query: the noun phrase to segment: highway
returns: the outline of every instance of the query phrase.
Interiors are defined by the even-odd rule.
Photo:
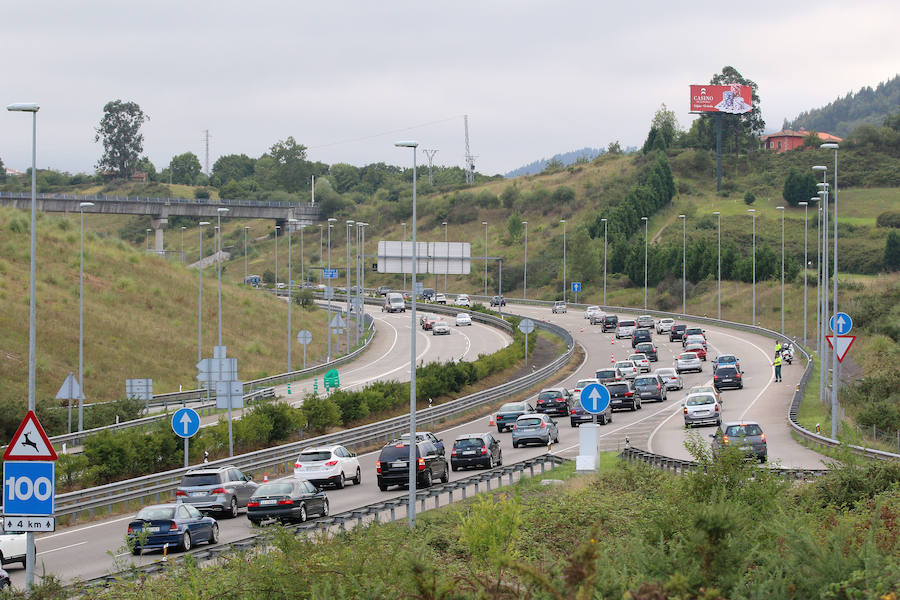
[[[786,416],[792,390],[799,381],[803,367],[800,360],[785,368],[784,383],[774,384],[770,356],[775,343],[772,339],[718,327],[707,327],[711,360],[719,353],[734,353],[740,357],[745,374],[745,389],[724,392],[724,419],[743,418],[759,421],[767,435],[770,463],[789,467],[822,468],[822,456],[805,448],[790,437]],[[98,576],[134,562],[139,564],[160,560],[159,552],[133,558],[124,547],[125,528],[132,514],[74,527],[38,537],[37,573],[50,572],[67,581]],[[613,422],[601,429],[602,449],[620,450],[628,440],[632,446],[675,457],[689,458],[682,442],[693,433],[704,437],[715,429],[708,427],[685,431],[682,425],[680,402],[689,387],[711,382],[711,365],[707,361],[701,374],[684,374],[685,391],[671,391],[665,403],[645,403],[640,411],[615,412]],[[402,380],[409,372],[409,313],[390,314],[375,313],[379,335],[363,359],[343,369],[342,384],[360,386],[379,377]],[[547,382],[572,387],[576,380],[592,376],[596,370],[631,354],[630,340],[616,340],[613,333],[602,334],[599,326],[590,326],[580,310],[553,316],[548,307],[510,305],[509,312],[556,323],[568,329],[585,349],[585,358],[573,374],[560,381]],[[476,326],[462,329],[451,325],[451,336],[433,336],[417,328],[417,349],[422,348],[419,360],[445,360],[465,355],[467,359],[487,350],[481,343],[499,347],[498,332],[488,327],[490,334]],[[378,452],[360,455],[364,482],[360,486],[348,485],[344,490],[328,490],[332,513],[342,512],[383,499],[407,495],[404,490],[379,491],[375,483],[374,465]],[[551,451],[570,458],[578,455],[578,430],[570,426],[568,418],[559,418],[560,442]],[[546,453],[546,446],[511,448],[509,433],[499,434],[505,464]],[[238,519],[220,521],[222,543],[246,537],[253,531],[242,511]],[[490,430],[488,417],[482,417],[438,433],[448,447],[457,434]],[[682,346],[654,333],[660,357],[653,367],[670,366]],[[24,569],[11,569],[14,586],[24,585]],[[451,472],[451,480],[470,475],[467,471]]]

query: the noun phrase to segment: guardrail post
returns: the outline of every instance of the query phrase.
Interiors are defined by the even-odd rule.
[[[509,485],[512,485],[513,483],[513,471],[509,471],[508,475],[509,479]]]
[[[533,477],[534,477],[534,467],[533,463],[530,463],[529,466],[530,476]]]

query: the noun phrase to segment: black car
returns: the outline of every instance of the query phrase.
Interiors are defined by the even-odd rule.
[[[506,306],[506,301],[504,297],[495,295],[490,300],[490,307],[499,306]]]
[[[723,364],[717,368],[713,377],[714,389],[719,390],[727,388],[742,389],[743,387],[742,374],[732,365]]]
[[[496,427],[499,433],[502,433],[508,429],[511,430],[515,423],[517,418],[523,414],[533,413],[537,411],[527,402],[514,402],[502,405],[495,416]]]
[[[687,325],[683,324],[674,324],[670,330],[669,335],[669,341],[679,341],[683,340],[684,335]]]
[[[654,362],[658,362],[658,353],[657,348],[652,344],[654,343],[647,341],[649,342],[640,342],[634,346],[635,352],[642,353],[646,355],[649,361]]]
[[[553,414],[565,416],[569,415],[573,400],[571,393],[566,388],[549,388],[541,391],[538,396],[536,402],[536,408],[537,412],[547,414]]]
[[[572,427],[577,427],[584,423],[593,423],[595,418],[597,423],[601,425],[606,425],[612,422],[612,412],[611,405],[602,413],[596,415],[586,411],[579,399],[570,410],[570,423]]]
[[[652,342],[652,334],[650,329],[636,328],[633,334],[631,342],[632,344],[632,348],[635,348],[638,343],[648,342]]]
[[[665,383],[659,375],[651,374],[646,374],[635,377],[634,384],[635,391],[641,400],[655,400],[661,402],[667,400],[667,392]]]
[[[633,411],[641,408],[641,398],[635,394],[630,382],[626,381],[605,384],[610,396],[610,402],[612,409],[629,409]]]
[[[265,520],[277,520],[283,522],[305,522],[310,515],[327,516],[329,512],[329,505],[327,495],[309,481],[289,478],[277,481],[261,484],[251,497],[247,505],[247,517],[252,524],[256,525]]]
[[[0,567],[0,593],[9,589],[11,585],[11,581],[9,576],[7,572]]]
[[[613,367],[598,369],[595,374],[595,378],[599,380],[600,383],[604,384],[611,382],[619,381],[622,379],[621,375],[617,369]]]
[[[382,448],[376,466],[377,481],[380,491],[386,491],[391,485],[406,486],[409,481],[409,467],[410,447],[408,442],[398,441],[389,444]],[[450,468],[446,459],[430,441],[418,441],[415,448],[417,465],[416,484],[424,488],[430,487],[436,478],[445,483],[449,481],[449,474]]]
[[[618,317],[615,315],[605,315],[602,322],[602,332],[616,331],[618,324]]]
[[[428,441],[432,443],[440,454],[444,456],[446,455],[445,446],[442,439],[437,437],[434,433],[426,431],[416,431],[416,437],[417,441]],[[402,441],[408,441],[409,437],[409,433],[404,433],[398,438]]]
[[[432,288],[423,288],[421,295],[422,299],[426,301],[433,301],[435,294],[435,290]]]
[[[502,464],[502,454],[499,441],[490,433],[476,433],[474,434],[464,434],[457,437],[453,445],[450,462],[451,468],[455,471],[462,468],[482,466],[488,468],[493,468]]]

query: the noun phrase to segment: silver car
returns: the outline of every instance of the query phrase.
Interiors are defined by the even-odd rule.
[[[683,389],[683,381],[681,375],[673,368],[659,368],[654,371],[654,374],[662,378],[666,385],[666,389],[669,390],[675,389],[679,390]]]
[[[629,379],[633,380],[639,373],[639,367],[631,360],[626,360],[624,361],[617,361],[614,366],[624,379]]]
[[[678,374],[688,371],[693,371],[702,372],[702,362],[696,353],[690,352],[684,352],[686,353],[679,354],[675,362],[675,368]]]
[[[522,415],[518,417],[512,431],[512,444],[515,449],[521,444],[534,443],[545,445],[549,445],[552,443],[558,443],[559,437],[557,423],[548,415],[540,413]]]
[[[671,329],[675,322],[673,318],[661,318],[656,324],[656,330],[658,334],[668,333]]]
[[[632,338],[637,325],[635,320],[619,320],[615,335],[617,339],[624,338]]]
[[[695,425],[708,424],[721,425],[721,407],[712,394],[704,393],[690,395],[685,399],[683,409],[684,425],[689,428]]]
[[[213,512],[218,512],[233,518],[237,516],[239,507],[245,507],[251,495],[256,491],[258,484],[252,481],[251,477],[243,474],[234,466],[227,465],[219,467],[194,469],[185,473],[180,484],[176,490],[176,499],[186,504],[190,504],[204,513]]]
[[[655,324],[652,316],[648,315],[642,315],[637,317],[637,328],[644,328],[653,329]]]
[[[766,437],[758,423],[751,421],[732,421],[721,423],[716,433],[709,436],[713,438],[712,449],[715,456],[726,446],[735,446],[748,457],[754,457],[761,462],[767,462],[767,448]]]

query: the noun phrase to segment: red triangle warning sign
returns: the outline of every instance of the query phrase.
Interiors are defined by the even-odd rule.
[[[836,352],[838,361],[842,362],[856,338],[856,336],[844,335],[840,335],[838,336],[826,336],[827,341]]]
[[[2,457],[4,461],[56,461],[58,456],[38,420],[34,411],[29,410],[13,437]]]

